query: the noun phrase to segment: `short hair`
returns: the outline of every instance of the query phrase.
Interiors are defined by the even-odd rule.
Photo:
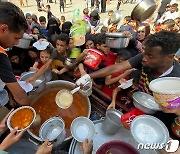
[[[170,6],[172,7],[178,7],[178,5],[179,4],[175,3]]]
[[[51,8],[50,5],[46,5],[46,8],[50,9]]]
[[[46,18],[44,16],[40,16],[39,19],[40,22],[46,22]]]
[[[55,43],[56,42],[58,41],[56,40],[65,41],[68,46],[70,40],[69,36],[65,33],[60,33],[62,34],[57,35]]]
[[[0,2],[0,22],[1,24],[5,24],[8,25],[9,30],[16,33],[20,32],[22,30],[26,31],[28,28],[27,22],[25,17],[24,14],[20,8],[13,4],[9,2]]]
[[[131,54],[127,49],[123,48],[122,49],[118,49],[117,52],[117,57],[120,56],[121,56],[126,60],[130,59],[132,56]]]
[[[84,8],[86,9],[83,9],[83,13],[86,14],[90,13],[89,12],[88,8]]]
[[[106,33],[108,29],[107,27],[103,26],[101,29],[101,33]]]
[[[175,25],[175,21],[172,19],[169,19],[165,20],[163,23],[162,21],[162,25],[166,25],[167,27],[168,28],[172,30],[173,30],[173,29]]]
[[[61,16],[61,20],[64,19],[65,21],[65,16]]]
[[[166,54],[166,55],[170,54],[174,54],[179,50],[180,46],[180,33],[173,31],[161,31],[159,32],[158,32],[154,34],[149,35],[145,40],[144,45],[150,47],[156,47],[158,46],[162,48],[161,52],[163,53],[161,54]]]
[[[109,10],[108,13],[109,14],[115,12],[113,10]]]
[[[95,37],[95,44],[99,44],[100,45],[105,44],[106,38],[106,37],[105,33],[99,33],[101,34],[97,34]]]
[[[129,22],[132,20],[131,17],[132,16],[125,16],[124,19]]]

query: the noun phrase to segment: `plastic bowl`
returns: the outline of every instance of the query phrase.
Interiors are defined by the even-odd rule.
[[[32,111],[33,113],[33,118],[29,125],[22,129],[20,129],[16,130],[19,132],[27,129],[32,125],[36,117],[36,113],[34,109],[32,107],[28,106],[25,106],[21,107],[13,111],[10,115],[7,120],[7,125],[10,130],[11,130],[15,129],[11,126],[11,120],[14,115],[18,112],[23,109],[28,109]],[[24,116],[22,116],[22,121],[23,119],[24,118],[26,117]]]
[[[116,154],[140,154],[140,152],[131,145],[125,142],[121,141],[115,141],[117,140],[113,141],[112,141],[104,143],[97,151],[96,154],[111,154],[109,153]]]
[[[164,124],[163,122],[156,118],[152,116],[148,115],[142,115],[137,117],[132,121],[130,129],[133,137],[139,143],[149,143],[147,144],[155,143],[159,144],[164,143],[165,145],[169,139],[169,133],[167,128]]]
[[[9,100],[8,93],[4,88],[1,92],[0,90],[0,106],[3,106],[7,104]]]
[[[71,124],[70,130],[73,137],[79,142],[83,142],[85,139],[92,140],[93,137],[95,133],[95,130],[93,122],[89,119],[85,117],[79,117],[75,119],[74,119]]]
[[[180,108],[180,78],[176,77],[163,77],[161,78],[156,79],[152,81],[151,81],[149,86],[152,91],[153,91],[153,95],[155,99],[156,102],[162,106],[168,108]]]

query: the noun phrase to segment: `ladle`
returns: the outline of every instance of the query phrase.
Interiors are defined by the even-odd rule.
[[[73,94],[80,90],[80,86],[70,91],[65,89],[60,90],[56,95],[55,101],[57,105],[61,108],[66,109],[70,107],[72,105],[73,101]]]

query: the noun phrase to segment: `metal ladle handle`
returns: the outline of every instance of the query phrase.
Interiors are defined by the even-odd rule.
[[[71,91],[72,96],[73,94],[80,90],[80,86],[76,88],[72,90]]]

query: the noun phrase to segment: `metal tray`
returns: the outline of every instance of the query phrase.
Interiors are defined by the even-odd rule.
[[[128,130],[123,127],[120,128],[118,132],[114,135],[107,135],[101,130],[102,120],[103,122],[102,118],[101,120],[94,121],[95,127],[95,134],[93,140],[93,150],[92,154],[95,154],[99,147],[106,142],[114,140],[118,140],[126,142],[130,144],[136,148],[137,148],[138,143],[135,141],[129,130]],[[73,139],[70,146],[68,154],[83,154],[79,147],[80,147],[80,143]],[[142,154],[158,154],[158,152],[154,150],[140,150],[138,151]]]

